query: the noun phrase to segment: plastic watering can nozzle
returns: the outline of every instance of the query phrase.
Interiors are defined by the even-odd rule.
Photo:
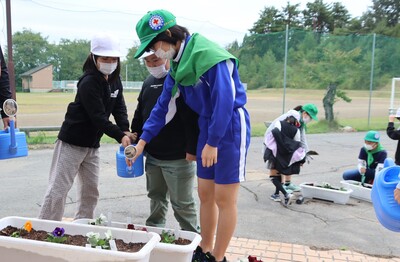
[[[136,148],[132,145],[127,146],[124,150],[124,154],[126,158],[131,160],[132,159],[134,158],[137,152]]]

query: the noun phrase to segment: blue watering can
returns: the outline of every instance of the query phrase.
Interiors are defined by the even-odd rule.
[[[394,198],[394,191],[397,185],[400,181],[400,166],[394,164],[393,159],[387,158],[384,163],[384,167],[378,174],[375,178],[373,186],[371,192],[371,198],[376,216],[381,224],[386,228],[392,231],[400,232],[400,204],[398,204]]]
[[[118,150],[116,154],[117,170],[117,174],[119,177],[128,178],[133,178],[142,176],[144,172],[143,163],[144,161],[142,153],[129,168],[129,165],[128,167],[125,160],[126,158],[131,159],[136,155],[136,150],[134,146],[132,145],[128,146],[125,148],[121,145]]]
[[[28,150],[25,133],[20,131],[15,128],[15,122],[14,118],[17,112],[17,104],[15,100],[11,99],[7,99],[3,104],[3,110],[6,115],[10,117],[9,127],[5,130],[0,130],[0,159],[6,159],[27,156],[28,154]]]

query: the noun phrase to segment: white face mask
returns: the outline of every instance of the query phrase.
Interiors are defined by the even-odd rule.
[[[369,144],[364,144],[364,146],[368,151],[373,150],[373,146]]]
[[[105,75],[110,75],[116,70],[118,62],[112,63],[107,63],[99,62],[99,71]]]
[[[146,66],[150,74],[154,76],[155,78],[160,79],[164,77],[168,74],[168,70],[166,70],[165,65],[166,64],[162,64],[162,65],[156,67],[152,67]]]
[[[302,118],[303,122],[307,124],[307,123],[311,122],[311,118],[307,115],[308,116],[303,116]]]
[[[169,47],[170,46],[168,51],[164,51],[162,48],[162,43],[164,42],[161,42],[160,48],[157,50],[156,50],[154,54],[158,57],[163,59],[167,59],[172,60],[174,57],[176,53],[175,49],[174,49],[170,43]]]

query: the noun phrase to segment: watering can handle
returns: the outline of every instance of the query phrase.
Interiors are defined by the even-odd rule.
[[[16,141],[15,130],[15,122],[12,116],[10,119],[9,125],[10,139],[10,148],[9,146],[10,153],[15,154],[17,149]]]

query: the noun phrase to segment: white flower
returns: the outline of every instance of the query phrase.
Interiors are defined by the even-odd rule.
[[[112,233],[110,229],[109,228],[105,234],[105,239],[107,240],[111,240],[112,238]]]
[[[107,218],[104,214],[100,214],[100,215],[96,220],[95,224],[98,225],[105,225],[107,222]]]
[[[99,233],[89,232],[85,235],[87,236],[87,240],[91,246],[96,246],[100,238],[100,234]]]

